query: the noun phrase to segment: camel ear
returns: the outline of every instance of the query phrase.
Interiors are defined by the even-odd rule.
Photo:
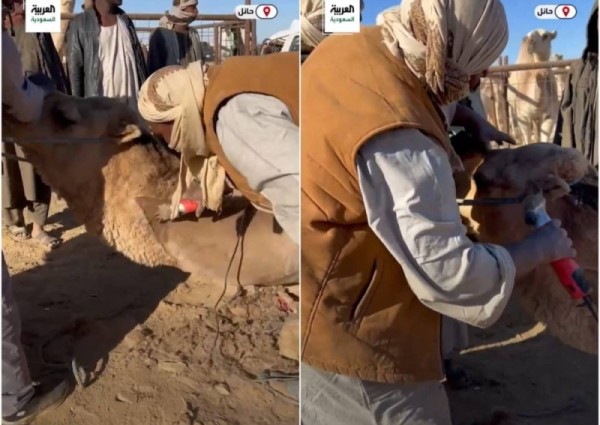
[[[527,40],[527,50],[529,54],[533,54],[535,50],[535,40],[533,37],[529,37]]]
[[[553,40],[555,39],[557,35],[557,31],[555,30],[556,31],[551,31],[550,34],[550,39]]]
[[[129,123],[121,123],[124,125],[120,126],[120,131],[113,135],[118,140],[118,144],[124,144],[129,143],[137,139],[142,136],[143,132],[141,128],[137,125]]]
[[[68,98],[61,98],[59,102],[55,106],[53,113],[55,119],[61,126],[65,127],[82,122],[83,118],[81,114],[77,103]]]

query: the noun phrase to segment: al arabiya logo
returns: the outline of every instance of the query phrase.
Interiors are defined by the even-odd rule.
[[[348,18],[341,16],[347,14],[352,14],[356,11],[353,5],[343,7],[339,7],[334,4],[330,10],[331,17],[329,21],[338,23],[347,22],[355,22],[355,16]]]
[[[50,14],[55,14],[56,10],[54,4],[46,7],[40,7],[34,4],[30,12],[33,16],[31,17],[31,21],[36,23],[51,22],[56,22],[56,16],[48,17],[43,15]]]

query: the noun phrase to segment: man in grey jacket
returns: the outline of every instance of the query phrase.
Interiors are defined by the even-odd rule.
[[[82,97],[102,96],[121,99],[133,109],[137,109],[137,94],[148,74],[143,52],[132,21],[120,7],[122,0],[95,0],[92,6],[74,18],[67,33],[68,71],[73,96]]]

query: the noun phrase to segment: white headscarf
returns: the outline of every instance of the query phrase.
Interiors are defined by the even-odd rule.
[[[469,77],[488,69],[503,51],[508,41],[508,27],[504,8],[499,0],[402,0],[401,6],[384,11],[379,18],[383,29],[385,43],[396,57],[403,57],[413,73],[426,84],[442,105],[459,100],[469,95]]]
[[[214,211],[220,210],[225,182],[225,172],[218,162],[216,156],[212,156],[206,144],[202,120],[204,98],[207,81],[204,66],[201,61],[190,63],[187,67],[177,66],[168,66],[157,71],[146,80],[139,91],[138,108],[143,118],[148,122],[161,123],[173,122],[173,127],[169,147],[181,153],[180,175],[177,189],[172,198],[172,211],[171,218],[177,217],[179,200],[193,179],[199,180],[203,190],[203,206]]]
[[[165,28],[172,29],[175,24],[189,24],[196,19],[197,15],[184,10],[186,8],[189,6],[198,6],[198,0],[174,0],[173,5],[168,13],[162,17],[159,21],[159,26]]]
[[[324,1],[322,0],[302,0],[301,2],[300,25],[302,42],[314,48],[328,36],[323,33]]]

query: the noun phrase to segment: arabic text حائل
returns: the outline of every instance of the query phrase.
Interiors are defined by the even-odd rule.
[[[237,15],[241,17],[245,15],[254,15],[255,11],[251,8],[241,8],[237,13]]]
[[[541,17],[541,16],[546,15],[554,15],[554,10],[553,10],[549,8],[540,8],[542,9],[538,10],[537,15]]]

